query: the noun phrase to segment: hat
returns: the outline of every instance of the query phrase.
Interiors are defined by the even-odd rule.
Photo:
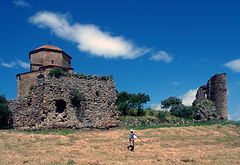
[[[130,128],[130,132],[133,132],[135,130],[131,129]]]

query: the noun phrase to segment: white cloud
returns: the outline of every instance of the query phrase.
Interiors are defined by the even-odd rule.
[[[167,63],[171,63],[173,59],[173,56],[170,56],[167,52],[163,51],[160,51],[158,52],[151,57],[150,59],[156,61],[162,61]]]
[[[30,68],[30,64],[22,61],[21,60],[17,60],[19,66],[21,66],[21,67],[26,69]]]
[[[3,66],[9,68],[14,68],[16,64],[15,62],[5,63],[7,62],[1,62],[1,66]]]
[[[150,51],[148,50],[150,49],[137,47],[134,43],[128,40],[121,36],[114,36],[108,32],[102,31],[98,26],[91,24],[85,24],[75,23],[71,25],[69,21],[67,20],[66,15],[47,11],[41,11],[30,17],[29,21],[34,24],[41,28],[48,28],[59,37],[70,41],[76,43],[79,50],[82,51],[91,53],[92,55],[107,58],[118,58],[120,57],[124,59],[133,59],[143,55]]]
[[[187,106],[191,106],[193,101],[194,101],[195,97],[196,94],[198,89],[190,89],[188,92],[181,96],[180,97],[182,100],[183,104]]]
[[[232,117],[229,113],[228,116],[228,120],[232,120]]]
[[[180,83],[176,81],[171,83],[176,86],[180,85]]]
[[[240,59],[237,59],[233,60],[225,64],[224,65],[229,68],[236,72],[240,72]]]
[[[23,0],[16,0],[12,2],[17,6],[24,7],[32,7],[30,6],[32,5],[27,2]]]
[[[240,120],[240,105],[238,105],[237,108],[233,114],[230,114],[231,118],[231,119],[228,120]]]
[[[151,104],[150,107],[155,110],[161,110],[162,109],[162,105],[160,104]]]
[[[160,104],[151,104],[150,106],[153,110],[164,111],[170,111],[171,107],[169,108],[162,108],[164,107]]]
[[[20,60],[15,61],[17,62],[13,61],[12,61],[8,63],[7,63],[1,60],[2,62],[0,64],[1,66],[9,68],[15,68],[19,66],[25,69],[26,69],[30,68],[30,64],[22,61]]]

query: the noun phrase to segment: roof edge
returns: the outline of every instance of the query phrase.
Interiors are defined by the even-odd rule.
[[[36,49],[29,52],[29,57],[30,59],[31,55],[37,53],[41,51],[47,51],[54,52],[63,53],[69,57],[71,60],[72,58],[72,57],[62,50],[51,49],[47,48],[38,48],[40,49]]]

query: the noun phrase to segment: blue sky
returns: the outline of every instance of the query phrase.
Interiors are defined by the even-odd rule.
[[[172,96],[181,97],[185,104],[190,104],[195,94],[197,88],[201,85],[206,84],[208,79],[216,73],[226,72],[228,80],[228,112],[231,119],[240,120],[240,104],[239,100],[240,86],[240,7],[240,2],[228,0],[208,1],[203,0],[199,1],[173,0],[168,1],[146,0],[116,1],[108,0],[68,1],[50,0],[33,1],[27,0],[1,1],[1,18],[0,35],[1,39],[0,66],[1,82],[0,94],[5,94],[8,99],[16,98],[17,92],[16,74],[29,71],[29,65],[28,52],[46,44],[50,41],[72,56],[72,66],[75,72],[100,75],[107,74],[112,74],[118,91],[126,91],[134,93],[142,92],[150,95],[151,99],[147,106],[158,107],[162,100]]]

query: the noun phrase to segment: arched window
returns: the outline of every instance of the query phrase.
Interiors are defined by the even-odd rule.
[[[51,60],[51,64],[54,64],[54,60]]]

